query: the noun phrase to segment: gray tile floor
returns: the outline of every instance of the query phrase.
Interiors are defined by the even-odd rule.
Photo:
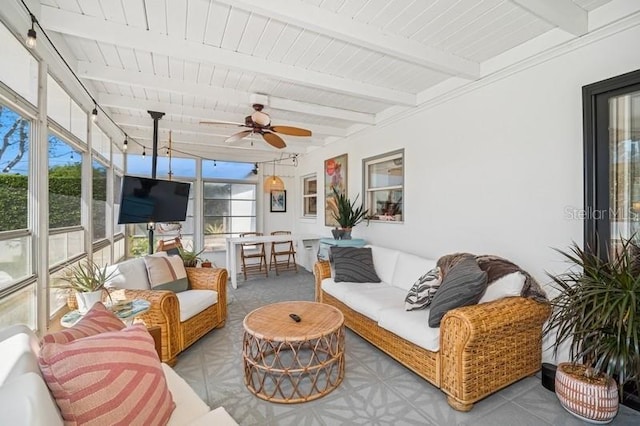
[[[585,424],[564,411],[554,394],[542,387],[538,377],[527,378],[477,403],[469,413],[461,413],[450,408],[443,393],[350,331],[346,335],[346,372],[344,381],[336,390],[322,398],[307,403],[286,405],[266,402],[252,395],[243,384],[241,353],[242,345],[242,322],[245,315],[254,309],[269,303],[286,300],[313,300],[313,276],[304,270],[297,274],[289,272],[268,279],[252,278],[245,282],[240,277],[238,290],[229,289],[228,319],[225,327],[211,332],[179,356],[175,369],[212,408],[223,406],[242,425],[460,425],[580,425]],[[640,413],[622,406],[612,425],[640,425]]]

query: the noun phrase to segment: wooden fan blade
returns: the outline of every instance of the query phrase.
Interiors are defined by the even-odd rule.
[[[224,141],[227,143],[231,143],[239,140],[247,136],[253,132],[252,130],[246,130],[237,133],[231,136]]]
[[[287,135],[298,136],[312,136],[312,132],[309,130],[295,127],[287,126],[273,126],[269,129],[275,132],[280,133]]]
[[[262,135],[266,142],[275,147],[281,149],[286,147],[284,140],[277,135],[273,133],[268,132],[264,132],[263,135]]]
[[[226,121],[200,121],[199,124],[204,125],[214,125],[230,127],[243,127],[246,125],[243,123],[232,122]]]

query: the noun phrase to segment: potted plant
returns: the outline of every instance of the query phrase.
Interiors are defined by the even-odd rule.
[[[350,239],[352,228],[367,218],[368,211],[364,209],[362,202],[357,208],[356,205],[358,197],[357,195],[353,202],[352,202],[345,193],[340,193],[335,187],[332,188],[335,198],[335,203],[334,208],[331,213],[340,226],[342,231],[337,239]],[[336,237],[335,232],[333,237]]]
[[[54,286],[56,288],[60,288],[74,291],[79,313],[85,313],[96,303],[102,300],[103,294],[105,291],[110,299],[110,295],[106,291],[105,284],[114,276],[115,271],[107,273],[107,266],[101,267],[97,264],[87,259],[75,265],[69,266],[66,272]]]
[[[205,249],[197,252],[190,250],[185,249],[181,247],[178,247],[179,254],[183,261],[185,267],[197,267],[198,262],[202,260],[199,256]]]
[[[563,343],[569,342],[571,363],[559,363],[555,381],[555,391],[564,408],[581,418],[596,422],[609,422],[617,415],[619,395],[625,383],[633,382],[637,384],[640,376],[640,265],[636,256],[638,248],[632,241],[623,241],[618,251],[604,260],[594,251],[581,249],[575,242],[568,252],[556,250],[575,266],[569,272],[556,276],[550,275],[559,294],[552,300],[553,312],[544,330],[544,334],[555,333],[554,355]]]

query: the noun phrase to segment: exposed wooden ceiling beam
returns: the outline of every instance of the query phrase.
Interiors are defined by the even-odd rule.
[[[233,105],[249,106],[251,93],[233,89],[217,87],[170,78],[148,73],[136,72],[97,64],[84,61],[79,61],[77,69],[77,74],[84,79],[123,84],[166,92],[171,92],[200,97],[208,97],[220,100]],[[366,124],[375,124],[375,115],[291,100],[272,96],[268,96],[269,100],[269,107],[286,111],[291,111]]]
[[[301,1],[281,0],[216,0],[222,3],[319,33],[409,62],[448,74],[474,79],[480,78],[480,67],[478,63],[459,57],[406,38],[392,34],[322,8],[307,4]]]
[[[232,113],[216,111],[205,108],[198,108],[147,100],[119,95],[100,93],[98,96],[98,103],[103,106],[110,107],[141,111],[146,111],[150,110],[161,111],[171,115],[178,115],[200,120],[228,121],[242,123],[244,122],[244,115]],[[321,135],[342,137],[347,136],[348,132],[343,128],[287,121],[279,124],[305,128],[310,129],[316,137]]]
[[[43,5],[41,23],[46,29],[74,36],[151,52],[201,63],[209,63],[302,85],[386,103],[413,106],[417,105],[416,94],[399,91],[374,85],[268,60],[254,56],[182,39],[182,38],[143,30],[93,17],[82,15]]]
[[[577,5],[571,0],[511,0],[515,3],[526,9],[535,15],[558,27],[563,30],[575,35],[580,36],[588,32],[588,12]]]

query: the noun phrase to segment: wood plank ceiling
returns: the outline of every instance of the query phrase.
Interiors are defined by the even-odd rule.
[[[588,13],[612,0],[216,0],[41,0],[41,23],[73,57],[68,59],[113,118],[133,137],[150,146],[153,124],[146,110],[164,111],[167,115],[160,121],[161,139],[166,141],[170,129],[177,149],[220,159],[256,161],[271,159],[282,153],[302,153],[376,124],[390,111],[418,106],[421,93],[455,76],[471,81],[481,78],[482,63],[556,28],[578,37],[587,32]],[[250,94],[268,95],[267,111],[275,124],[303,127],[313,131],[313,138],[284,137],[288,147],[278,151],[256,138],[226,145],[224,139],[239,129],[199,125],[200,120],[242,121],[252,112]]]

